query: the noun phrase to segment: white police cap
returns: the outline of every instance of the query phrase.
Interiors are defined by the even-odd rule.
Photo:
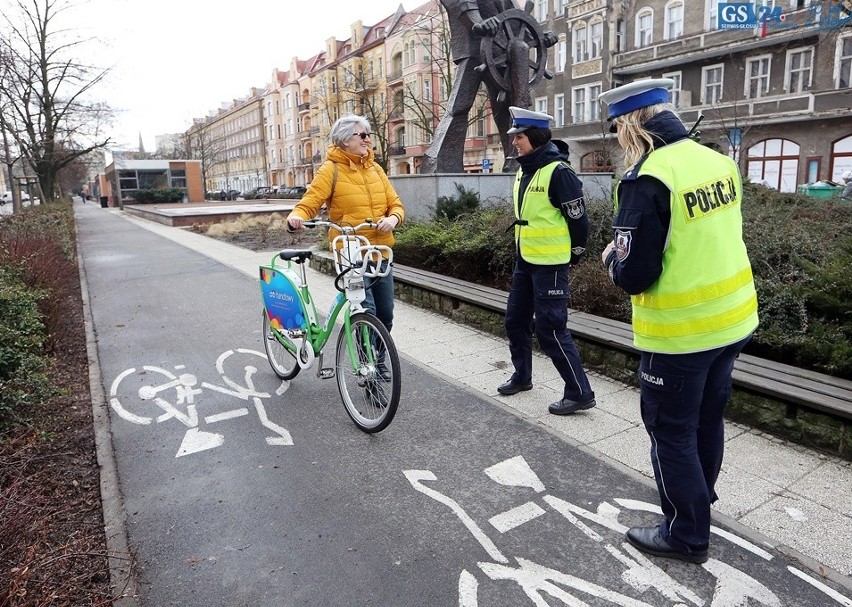
[[[525,131],[530,128],[549,128],[550,122],[553,121],[553,117],[547,114],[537,112],[514,106],[510,106],[509,108],[513,121],[512,127],[507,132],[507,134],[513,134]]]
[[[660,78],[658,79],[648,79],[637,81],[611,89],[599,95],[598,99],[608,105],[608,121],[620,116],[642,108],[670,101],[669,91],[675,84],[674,80],[669,78]]]

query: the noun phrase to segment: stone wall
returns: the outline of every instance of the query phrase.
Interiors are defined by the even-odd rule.
[[[404,204],[408,218],[426,219],[433,217],[438,198],[442,196],[453,197],[458,195],[456,184],[462,185],[465,189],[478,192],[483,205],[508,204],[511,199],[515,174],[493,173],[482,174],[472,173],[445,174],[424,175],[398,175],[389,178],[391,182]],[[583,183],[585,197],[589,199],[611,201],[613,177],[611,173],[582,173],[577,175]]]

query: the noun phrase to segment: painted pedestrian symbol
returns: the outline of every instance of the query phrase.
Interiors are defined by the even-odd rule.
[[[283,394],[289,386],[289,382],[283,380],[273,394],[255,389],[254,377],[261,358],[264,366],[268,364],[264,353],[248,349],[224,351],[216,360],[215,367],[222,383],[199,382],[197,376],[187,371],[180,364],[172,371],[161,367],[149,365],[125,370],[116,377],[110,388],[110,406],[121,418],[138,425],[159,424],[174,420],[187,427],[175,457],[180,457],[215,448],[225,443],[225,434],[207,429],[211,425],[250,415],[250,409],[254,410],[262,426],[272,433],[264,439],[269,446],[293,446],[293,440],[288,430],[270,420],[263,400]],[[237,382],[229,376],[226,365],[229,361],[240,366],[241,377]],[[230,404],[236,400],[238,407]]]

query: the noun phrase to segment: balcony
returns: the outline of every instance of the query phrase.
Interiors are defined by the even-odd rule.
[[[393,109],[388,116],[388,122],[395,122],[404,121],[405,117],[402,111],[398,109]]]
[[[310,104],[311,103],[307,102],[305,103],[301,103],[297,105],[299,112],[305,112],[310,111]]]
[[[378,81],[374,79],[368,79],[353,83],[355,92],[363,92],[370,91],[374,90],[378,88]]]
[[[663,41],[650,46],[621,52],[613,55],[611,67],[614,75],[635,75],[654,70],[664,69],[717,57],[721,58],[733,54],[740,54],[758,49],[802,40],[819,34],[819,24],[808,24],[807,20],[812,16],[809,10],[800,10],[788,14],[783,26],[768,24],[764,36],[759,28],[711,30],[685,35],[673,40]]]
[[[402,67],[391,70],[387,76],[387,80],[388,84],[392,84],[402,79]]]
[[[400,156],[405,155],[406,151],[405,146],[395,146],[389,148],[388,151],[389,156]]]

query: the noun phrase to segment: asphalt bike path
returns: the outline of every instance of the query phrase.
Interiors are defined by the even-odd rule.
[[[388,429],[373,436],[359,431],[346,415],[334,380],[319,380],[312,368],[288,383],[276,379],[263,354],[259,285],[253,278],[129,222],[118,213],[79,203],[75,209],[100,385],[109,408],[108,425],[119,490],[105,493],[105,510],[124,517],[128,545],[135,558],[137,604],[145,606],[460,606],[583,605],[664,606],[709,605],[713,607],[852,605],[846,590],[770,547],[757,534],[715,526],[709,562],[701,566],[644,556],[623,541],[626,527],[657,521],[656,492],[649,483],[578,448],[464,386],[433,374],[411,358],[403,358],[403,391],[398,414]],[[122,521],[106,520],[108,530]]]

